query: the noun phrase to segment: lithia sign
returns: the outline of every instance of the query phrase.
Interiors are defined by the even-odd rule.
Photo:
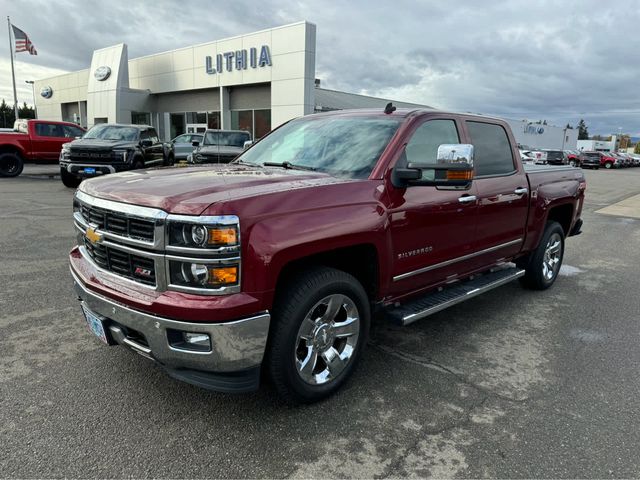
[[[234,70],[245,70],[249,67],[254,68],[263,67],[272,65],[271,57],[268,45],[262,45],[258,53],[258,48],[254,48],[226,52],[215,55],[215,65],[213,56],[205,56],[205,68],[207,74],[223,73],[225,71],[230,72]]]

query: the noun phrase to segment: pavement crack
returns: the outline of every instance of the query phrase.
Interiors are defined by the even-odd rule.
[[[464,384],[488,396],[513,403],[521,404],[529,401],[530,397],[520,399],[501,394],[481,386],[471,381],[461,372],[457,371],[450,367],[445,366],[434,361],[420,356],[401,351],[387,345],[381,344],[370,340],[369,344],[380,351],[404,361],[427,368],[452,376],[459,382]]]

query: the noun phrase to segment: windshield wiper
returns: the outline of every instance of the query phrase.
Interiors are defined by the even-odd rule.
[[[287,169],[305,170],[310,171],[316,171],[317,169],[313,167],[291,164],[293,163],[286,161],[282,162],[264,162],[263,165],[266,166],[270,166],[281,167]]]

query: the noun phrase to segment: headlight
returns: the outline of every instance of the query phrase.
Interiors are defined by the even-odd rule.
[[[213,248],[238,245],[238,233],[236,225],[227,226],[217,225],[207,225],[177,222],[169,222],[169,245],[173,246],[193,248]]]
[[[125,162],[127,161],[128,154],[128,150],[114,150],[113,153],[114,156],[116,161],[120,161]]]
[[[169,262],[170,284],[183,287],[214,289],[236,285],[238,284],[238,266],[220,266],[216,264],[195,263],[170,260]]]

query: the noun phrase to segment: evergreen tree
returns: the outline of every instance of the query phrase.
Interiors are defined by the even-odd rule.
[[[12,128],[14,124],[15,120],[15,113],[13,108],[6,103],[3,98],[0,104],[0,123],[2,126],[1,128]]]
[[[18,111],[20,119],[31,119],[35,118],[35,112],[34,108],[30,107],[24,101],[23,106],[19,107]]]
[[[578,130],[579,130],[578,135],[578,140],[588,140],[589,138],[588,128],[586,124],[583,119],[580,119],[580,120],[577,126]]]

